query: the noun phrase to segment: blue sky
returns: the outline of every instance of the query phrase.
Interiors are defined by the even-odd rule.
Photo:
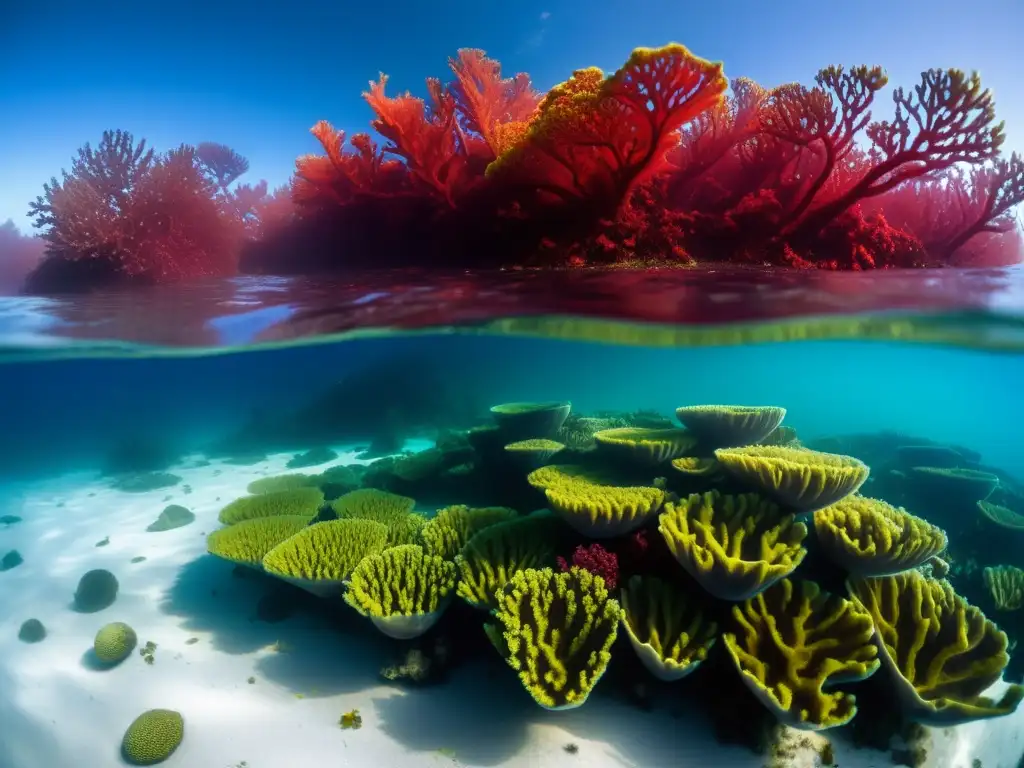
[[[529,71],[537,87],[545,90],[582,66],[618,67],[632,48],[680,41],[700,56],[724,61],[728,76],[749,76],[768,86],[795,80],[809,83],[819,68],[830,63],[884,65],[892,83],[913,86],[922,70],[933,66],[978,69],[996,95],[999,116],[1007,122],[1008,149],[1024,150],[1024,56],[1018,30],[1024,29],[1024,1],[978,0],[971,2],[896,0],[881,5],[799,0],[706,0],[529,0],[513,4],[468,0],[374,3],[301,0],[222,0],[95,4],[58,0],[48,4],[45,19],[22,2],[5,12],[0,49],[0,222],[9,217],[28,231],[27,204],[85,141],[96,142],[105,128],[124,128],[162,151],[183,142],[217,141],[228,144],[251,160],[250,182],[265,177],[273,187],[288,181],[296,155],[319,150],[308,129],[321,118],[351,132],[365,130],[371,113],[359,95],[380,70],[389,73],[391,93],[407,90],[422,94],[425,76],[447,76],[446,60],[460,47],[478,47],[502,61],[506,72]],[[889,85],[875,114],[892,109]]]

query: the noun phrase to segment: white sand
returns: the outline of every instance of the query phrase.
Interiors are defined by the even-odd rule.
[[[175,768],[277,768],[417,768],[429,766],[485,766],[489,768],[621,768],[760,768],[765,760],[743,750],[718,746],[702,718],[659,709],[648,714],[596,692],[582,709],[551,714],[533,704],[509,669],[466,665],[445,685],[413,690],[381,682],[376,672],[389,660],[373,628],[343,606],[322,616],[300,613],[275,625],[253,619],[263,585],[232,576],[232,566],[205,554],[205,534],[217,527],[217,513],[254,478],[284,472],[288,453],[247,468],[221,464],[173,470],[184,482],[173,488],[140,494],[118,492],[88,475],[0,490],[0,514],[19,514],[24,522],[0,530],[0,554],[16,547],[26,562],[0,576],[0,768],[110,768],[124,765],[118,751],[124,730],[139,713],[150,708],[176,708],[186,719],[185,741],[165,766]],[[1014,716],[935,733],[928,768],[969,768],[976,757],[987,768],[1015,768],[1024,746],[1024,708]],[[137,652],[118,667],[103,672],[89,667],[87,657],[96,629],[111,621],[126,621],[138,631],[140,643],[156,642],[155,664],[147,665]],[[69,608],[80,575],[92,568],[107,568],[119,578],[120,591],[115,605],[95,614],[79,614]],[[145,530],[168,502],[188,506],[198,517],[190,526],[157,534]],[[876,768],[890,764],[887,755],[848,748],[839,738],[834,747],[841,768]],[[41,644],[25,644],[16,637],[21,623],[32,616],[41,620],[50,634]],[[348,732],[337,727],[341,712],[359,708],[364,726]],[[795,768],[814,768],[817,759],[803,752],[790,764]],[[562,750],[570,742],[580,747],[574,756]],[[128,562],[140,554],[148,559],[138,565]],[[351,463],[351,451],[334,463]],[[109,545],[94,546],[109,535]],[[279,640],[285,652],[271,649]]]

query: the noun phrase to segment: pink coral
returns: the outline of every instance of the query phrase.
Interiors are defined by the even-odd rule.
[[[594,543],[588,546],[577,546],[572,556],[571,563],[564,558],[558,556],[557,561],[559,567],[563,572],[568,570],[572,567],[578,567],[602,578],[605,582],[609,590],[615,590],[619,577],[619,568],[617,555],[607,550],[599,544]]]

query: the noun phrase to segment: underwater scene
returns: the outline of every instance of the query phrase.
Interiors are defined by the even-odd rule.
[[[887,768],[1024,768],[1024,133],[1017,52],[1024,7],[1010,0],[977,0],[968,19],[950,0],[841,13],[816,1],[620,4],[570,0],[497,6],[464,0],[368,7],[311,0],[265,6],[113,3],[8,14],[0,55],[0,135],[0,768],[297,768]]]

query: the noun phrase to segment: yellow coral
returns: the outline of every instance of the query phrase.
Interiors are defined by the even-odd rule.
[[[621,591],[620,601],[624,611],[623,624],[632,645],[645,667],[660,680],[680,680],[695,670],[706,658],[717,637],[718,626],[686,591],[653,576],[633,576]]]
[[[613,479],[596,470],[574,465],[552,465],[533,471],[527,478],[531,485],[543,491],[552,510],[562,517],[571,527],[583,534],[595,538],[609,538],[627,533],[639,527],[660,509],[666,497],[665,491],[661,488],[638,486],[620,486],[613,484]]]
[[[792,572],[807,554],[802,544],[807,534],[807,526],[782,513],[776,505],[756,494],[724,495],[715,490],[666,504],[659,518],[659,530],[673,555],[693,578],[712,595],[727,600],[744,600],[757,594]]]
[[[796,431],[792,426],[781,425],[761,440],[757,441],[760,445],[784,447],[798,448],[802,447]]]
[[[339,519],[354,518],[371,520],[387,525],[402,523],[404,519],[415,507],[415,499],[372,488],[353,490],[334,500],[331,504]]]
[[[947,538],[941,529],[901,508],[896,508],[881,500],[856,495],[852,495],[839,502],[814,513],[814,523],[818,541],[830,559],[850,573],[859,576],[880,576],[894,574],[920,566],[945,549]]]
[[[263,560],[263,567],[270,574],[301,587],[314,594],[322,597],[339,596],[344,581],[362,560],[383,550],[387,544],[388,528],[381,523],[366,519],[340,519],[321,522],[307,527],[268,552]]]
[[[440,510],[423,526],[420,535],[424,549],[428,554],[438,555],[447,560],[452,560],[475,533],[489,526],[515,518],[518,514],[515,510],[505,507],[470,508],[464,505],[455,505]]]
[[[693,434],[684,429],[676,428],[661,429],[638,427],[621,427],[595,432],[593,436],[599,450],[608,455],[610,459],[627,461],[633,463],[657,464],[687,455],[697,447],[697,440]]]
[[[409,513],[388,524],[388,533],[387,546],[397,546],[405,544],[414,544],[419,542],[421,532],[427,521],[426,517],[417,513]]]
[[[553,526],[560,524],[554,516],[548,514],[528,516],[498,523],[482,530],[472,536],[455,560],[461,576],[455,593],[468,603],[478,608],[493,609],[497,604],[497,594],[514,573],[531,568],[542,569],[554,564],[555,554]]]
[[[786,408],[767,406],[703,405],[676,408],[676,417],[687,429],[699,439],[703,447],[711,449],[750,445],[761,441],[778,428],[786,414]]]
[[[980,719],[1002,716],[1015,711],[1024,694],[1024,687],[1011,685],[998,702],[981,694],[1000,678],[1008,660],[1006,635],[978,609],[956,593],[948,582],[926,579],[919,571],[908,571],[893,576],[850,579],[850,592],[871,616],[882,659],[896,685],[896,692],[908,717],[921,723],[935,725],[954,725]]]
[[[854,457],[795,448],[772,446],[749,446],[741,448],[717,449],[714,456],[723,464],[727,471],[741,481],[774,498],[781,504],[799,513],[808,513],[835,503],[858,490],[868,477],[870,470],[864,463]]]
[[[432,627],[448,604],[457,580],[455,564],[436,555],[427,554],[419,545],[404,545],[387,549],[362,561],[352,572],[345,595],[345,601],[360,613],[370,618],[380,631],[392,637],[406,639],[418,636]]]
[[[287,515],[246,520],[213,532],[207,536],[207,552],[226,560],[256,568],[261,568],[264,557],[272,549],[309,525],[310,519],[304,516]]]
[[[1024,606],[1024,570],[1010,565],[1001,565],[994,567],[986,567],[983,572],[983,576],[986,587],[992,597],[997,609],[1005,611],[1017,610]]]
[[[818,730],[844,725],[854,717],[857,710],[855,696],[841,691],[824,692],[835,685],[865,679],[879,668],[878,652],[873,642],[871,616],[855,603],[823,591],[814,582],[783,579],[764,592],[731,609],[735,628],[723,634],[723,641],[744,682],[757,698],[785,724],[799,729]]]
[[[247,487],[247,492],[256,495],[281,491],[287,491],[302,488],[318,486],[319,478],[301,473],[292,473],[282,475],[260,478],[249,483]]]
[[[289,490],[274,491],[240,498],[230,503],[221,510],[218,520],[225,525],[231,525],[246,520],[277,516],[305,516],[310,519],[317,514],[324,499],[321,491],[314,487],[302,487]]]
[[[704,478],[708,480],[720,480],[724,474],[724,469],[718,460],[713,458],[681,457],[672,460],[671,465],[676,471],[685,476]]]
[[[510,443],[504,447],[505,454],[516,466],[529,471],[544,465],[554,456],[565,448],[565,444],[549,439],[530,439]]]
[[[603,579],[575,567],[566,573],[555,573],[551,568],[522,570],[514,573],[498,594],[498,607],[493,611],[498,627],[491,632],[492,639],[500,639],[500,648],[507,662],[518,674],[523,685],[538,704],[547,709],[568,709],[582,705],[606,669],[623,612],[617,601],[610,596]]]

